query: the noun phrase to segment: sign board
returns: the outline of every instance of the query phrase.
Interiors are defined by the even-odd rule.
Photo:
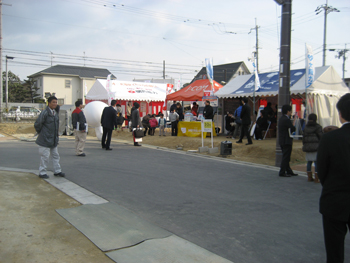
[[[202,131],[205,132],[212,132],[212,120],[207,120],[203,119],[201,120],[202,126]]]

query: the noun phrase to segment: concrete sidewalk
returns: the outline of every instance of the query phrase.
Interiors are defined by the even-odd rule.
[[[30,173],[20,172],[0,171],[0,220],[1,224],[0,231],[0,258],[2,263],[13,262],[69,262],[73,263],[77,262],[89,262],[93,263],[98,262],[114,262],[108,257],[80,232],[57,213],[56,209],[70,208],[82,205],[74,200],[34,174]]]

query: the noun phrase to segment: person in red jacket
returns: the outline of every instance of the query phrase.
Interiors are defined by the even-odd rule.
[[[155,114],[153,114],[149,121],[150,127],[150,135],[153,136],[154,136],[155,130],[158,125],[158,122],[155,116]]]
[[[84,153],[84,149],[86,138],[86,126],[87,124],[85,116],[82,110],[83,106],[81,101],[79,100],[75,102],[76,109],[72,112],[72,123],[74,128],[75,140],[75,147],[76,155],[81,157],[85,157],[87,155]]]

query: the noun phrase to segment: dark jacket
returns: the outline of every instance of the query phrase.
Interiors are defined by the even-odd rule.
[[[82,110],[78,107],[72,112],[72,124],[74,128],[74,129],[81,130],[86,130],[86,125],[85,127],[86,121],[86,119],[84,114]],[[77,127],[77,123],[79,122],[79,127]]]
[[[295,130],[295,128],[292,123],[290,119],[287,115],[282,115],[279,120],[278,123],[278,131],[279,143],[281,146],[286,145],[292,145],[293,143],[293,138],[290,137],[288,129],[290,129],[290,130],[292,134]]]
[[[170,108],[170,112],[172,112],[172,111],[177,109],[177,104],[175,103],[173,104],[172,104]]]
[[[207,119],[212,119],[212,121],[214,117],[213,108],[213,107],[209,105],[207,105],[204,107],[203,114],[206,120]]]
[[[149,119],[150,121],[150,117],[151,116],[147,115],[143,117],[142,120],[142,126],[145,128],[149,128],[150,126]]]
[[[261,130],[266,130],[268,126],[268,121],[266,117],[264,116],[261,117],[261,116],[257,119],[256,124],[258,129],[259,128]]]
[[[178,107],[180,108],[176,108],[176,112],[179,116],[179,120],[183,120],[184,118],[183,110],[182,107]]]
[[[117,107],[117,111],[116,109],[117,115],[117,125],[122,125],[125,119],[122,113],[122,109]]]
[[[110,106],[104,108],[101,118],[101,125],[105,128],[113,130],[113,129],[117,127],[117,113],[114,107]]]
[[[36,144],[43,147],[53,148],[58,146],[57,145],[59,140],[58,134],[59,124],[59,119],[57,111],[54,116],[49,108],[47,105],[46,109],[41,112],[34,125],[35,129],[38,134],[38,136],[36,140]]]
[[[250,125],[251,123],[251,109],[249,105],[247,104],[246,104],[242,106],[241,116],[240,117],[242,121],[242,125]]]
[[[302,142],[303,144],[302,150],[305,152],[317,152],[319,144],[320,141],[323,133],[322,131],[322,127],[318,124],[313,122],[308,122],[304,129]]]
[[[275,113],[273,109],[272,110],[271,106],[266,106],[264,109],[264,116],[265,116],[267,120],[271,120],[273,117]]]
[[[132,127],[133,128],[137,128],[137,126],[142,127],[141,118],[140,120],[139,110],[135,108],[132,111],[131,115]]]
[[[317,164],[318,176],[323,187],[320,199],[320,213],[329,218],[345,222],[347,222],[350,216],[350,137],[350,124],[344,124],[341,128],[324,134],[321,139],[318,150],[317,157]]]

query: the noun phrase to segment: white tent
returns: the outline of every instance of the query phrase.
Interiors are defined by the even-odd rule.
[[[135,101],[165,101],[166,95],[167,86],[173,84],[152,83],[127,81],[111,80],[110,83],[110,94],[112,98],[116,100]],[[103,79],[97,79],[86,96],[86,100],[108,100],[108,92],[106,88],[107,80]]]
[[[323,67],[315,67],[315,79],[313,83],[307,90],[308,96],[308,103],[311,108],[309,112],[317,113],[320,125],[324,127],[330,125],[340,126],[340,122],[338,116],[336,108],[336,104],[340,97],[345,94],[350,92],[349,89],[331,65]],[[252,97],[255,80],[255,75],[243,75],[235,78],[228,83],[221,89],[214,94],[220,98]],[[255,92],[255,96],[259,97],[266,96],[274,96],[278,95],[279,76],[279,72],[272,72],[268,73],[263,73],[259,74],[261,88]],[[305,69],[300,69],[298,70],[291,70],[291,86],[290,91],[291,95],[298,95],[301,97],[305,98]]]

